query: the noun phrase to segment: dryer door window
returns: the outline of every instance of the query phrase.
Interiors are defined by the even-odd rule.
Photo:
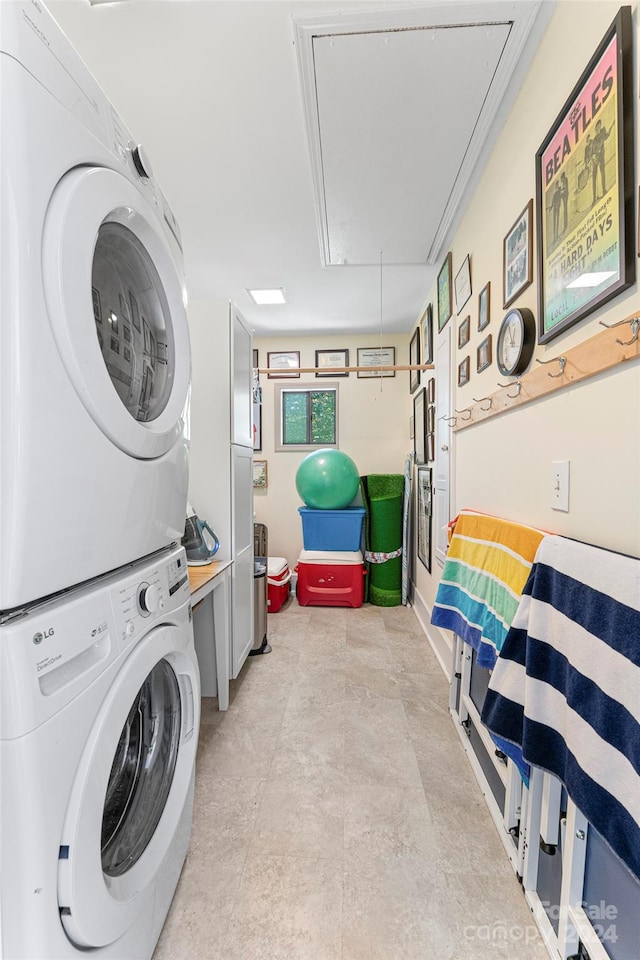
[[[138,692],[121,733],[108,781],[102,821],[101,850],[103,872],[110,877],[121,876],[136,863],[148,845],[162,815],[173,780],[179,747],[181,721],[180,692],[176,675],[166,660],[162,660],[149,674]]]
[[[151,459],[161,456],[181,440],[190,375],[190,351],[182,271],[182,254],[171,231],[165,225],[159,200],[155,208],[125,176],[108,169],[84,167],[66,173],[53,193],[44,226],[43,269],[48,316],[62,362],[78,396],[95,423],[114,444],[134,458]]]
[[[118,395],[131,416],[140,421],[154,420],[165,408],[169,397],[171,384],[167,364],[173,361],[173,340],[170,315],[165,294],[157,272],[146,250],[134,233],[120,223],[105,222],[99,229],[94,254],[92,276],[92,302],[98,340],[107,370]]]

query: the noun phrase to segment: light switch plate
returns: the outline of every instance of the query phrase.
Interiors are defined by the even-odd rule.
[[[553,461],[551,465],[551,508],[558,511],[569,512],[569,491],[570,461],[565,460],[561,461]]]

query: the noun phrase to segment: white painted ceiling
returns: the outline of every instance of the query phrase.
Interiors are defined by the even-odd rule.
[[[232,298],[258,335],[326,333],[408,332],[412,327],[546,23],[552,4],[505,0],[423,3],[329,3],[311,0],[131,0],[90,4],[87,0],[48,0],[47,4],[135,136],[143,144],[182,229],[189,296],[193,299]],[[246,287],[285,287],[285,306],[254,306]]]

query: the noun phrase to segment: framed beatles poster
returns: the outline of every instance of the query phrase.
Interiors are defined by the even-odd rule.
[[[546,343],[630,286],[635,280],[633,221],[634,138],[632,56],[633,27],[630,6],[622,6],[536,154],[536,179],[539,309],[539,343]]]

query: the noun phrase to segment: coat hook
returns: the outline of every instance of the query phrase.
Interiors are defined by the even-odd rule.
[[[509,384],[503,384],[498,381],[498,386],[505,389],[511,386],[516,386],[516,393],[507,393],[507,397],[514,398],[518,397],[521,391],[522,387],[521,381],[517,378],[515,381]]]
[[[623,346],[629,346],[638,341],[640,333],[640,317],[634,317],[630,322],[632,337],[629,341],[623,341],[616,337],[616,343]]]
[[[439,418],[440,419],[446,421],[449,425],[452,421],[454,426],[455,425],[457,421],[457,417],[453,416],[448,416],[444,415]]]
[[[560,370],[558,374],[554,374],[548,373],[548,376],[552,378],[558,378],[562,376],[564,371],[565,366],[567,361],[565,356],[560,356],[549,360],[545,360],[537,359],[536,362],[542,364],[546,364],[556,362],[558,362],[560,366]]]
[[[462,420],[467,420],[471,419],[472,414],[470,409],[469,408],[465,408],[462,410],[455,410],[456,413],[461,415]],[[462,416],[465,412],[468,416]]]
[[[489,403],[488,406],[479,408],[485,412],[486,411],[492,408],[492,397],[488,397],[480,398],[473,398],[474,402],[481,403],[488,399]]]

